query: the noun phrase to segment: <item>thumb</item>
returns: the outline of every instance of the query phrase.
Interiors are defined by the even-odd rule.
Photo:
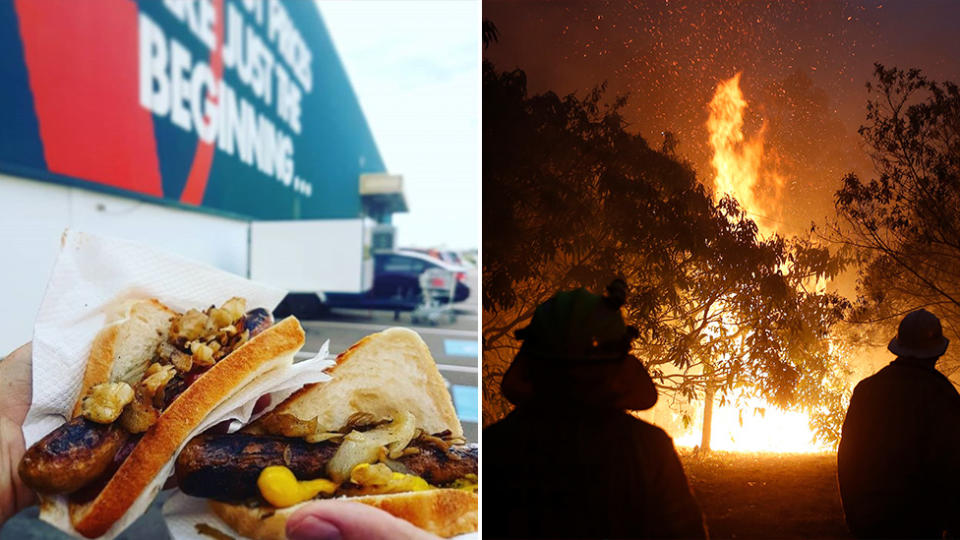
[[[384,511],[364,504],[353,502],[328,500],[309,503],[292,514],[286,524],[286,534],[290,540],[350,540],[373,539],[420,540],[438,540],[438,537],[420,529],[408,522],[395,517]]]

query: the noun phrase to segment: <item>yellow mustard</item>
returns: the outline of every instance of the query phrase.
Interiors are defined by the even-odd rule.
[[[456,480],[450,484],[445,486],[446,487],[452,489],[457,489],[465,491],[477,493],[478,491],[478,476],[473,474],[468,474],[461,478]]]
[[[366,463],[355,466],[351,473],[350,480],[361,487],[364,494],[377,494],[398,493],[434,489],[423,478],[392,471],[385,465],[380,463],[373,465]]]
[[[279,508],[287,507],[314,498],[320,493],[333,494],[338,486],[332,481],[325,479],[298,481],[293,473],[286,466],[270,466],[262,470],[258,478],[257,484],[263,498],[272,505]]]

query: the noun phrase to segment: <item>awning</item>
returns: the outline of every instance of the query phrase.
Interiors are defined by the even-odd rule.
[[[380,173],[375,174],[361,174],[359,189],[365,212],[378,221],[390,214],[409,211],[403,193],[403,176]]]

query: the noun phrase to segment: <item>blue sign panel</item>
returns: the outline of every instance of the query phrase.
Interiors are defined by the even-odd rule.
[[[444,346],[445,354],[448,356],[478,357],[478,343],[474,340],[458,340],[444,339]]]
[[[479,422],[478,406],[479,396],[477,386],[470,386],[452,385],[452,394],[459,419],[464,422]]]

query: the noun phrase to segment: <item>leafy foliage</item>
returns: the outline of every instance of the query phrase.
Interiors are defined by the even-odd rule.
[[[867,145],[874,163],[876,176],[864,180],[853,174],[846,176],[835,197],[839,218],[832,228],[835,239],[850,247],[856,253],[861,269],[854,321],[874,323],[866,338],[892,335],[899,320],[905,313],[923,307],[941,316],[947,333],[960,336],[960,177],[960,91],[956,84],[931,82],[918,70],[888,69],[877,63],[874,74],[875,81],[867,85],[871,96],[868,103],[866,122],[859,131]],[[955,353],[949,353],[948,372],[956,370],[958,366]]]
[[[518,346],[511,333],[527,323],[537,305],[557,291],[582,286],[598,291],[617,274],[631,286],[626,309],[628,320],[642,331],[635,348],[662,390],[689,398],[699,397],[709,387],[725,398],[746,393],[759,394],[779,405],[799,405],[816,412],[821,403],[843,391],[822,382],[836,371],[837,358],[828,345],[828,334],[846,306],[844,299],[812,289],[817,280],[835,276],[841,263],[824,248],[802,239],[760,238],[756,225],[730,197],[715,203],[690,167],[669,154],[650,148],[643,138],[629,132],[620,112],[626,101],[623,97],[606,101],[603,84],[584,96],[528,95],[523,71],[498,72],[486,61],[483,68],[484,203],[483,207],[484,421],[490,424],[510,408],[499,392],[499,382]],[[825,425],[838,427],[841,417],[824,419]]]
[[[487,49],[491,43],[496,43],[499,39],[499,31],[493,22],[488,19],[484,19],[482,22],[482,36],[483,48]]]

